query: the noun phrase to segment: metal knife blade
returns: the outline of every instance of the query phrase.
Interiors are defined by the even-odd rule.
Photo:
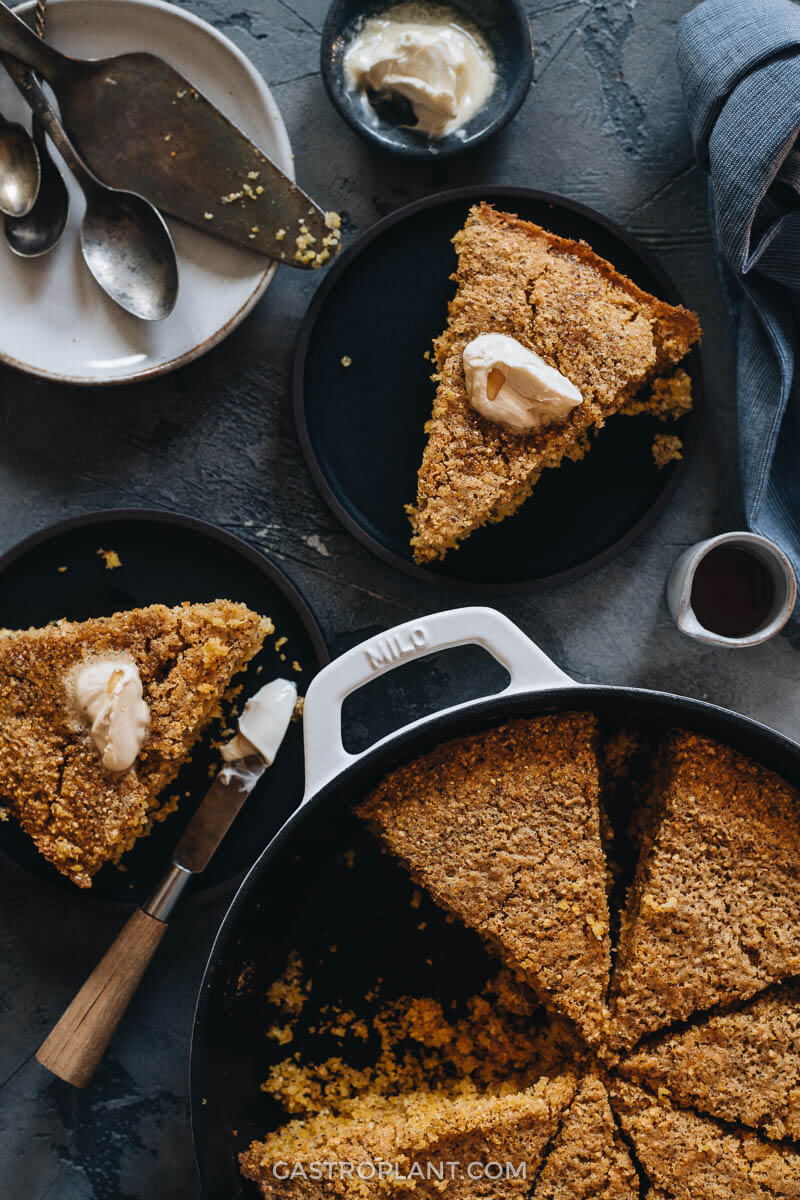
[[[204,870],[222,841],[246,800],[267,768],[267,763],[258,755],[250,755],[222,767],[186,828],[172,856],[172,864],[196,875]]]

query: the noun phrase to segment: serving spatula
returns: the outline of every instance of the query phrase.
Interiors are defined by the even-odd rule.
[[[95,60],[67,57],[44,42],[0,0],[0,49],[31,67],[51,85],[60,106],[63,123],[84,160],[103,182],[118,189],[138,192],[163,211],[206,232],[302,268],[321,266],[332,256],[339,239],[333,218],[327,215],[205,97],[164,60],[144,51]]]

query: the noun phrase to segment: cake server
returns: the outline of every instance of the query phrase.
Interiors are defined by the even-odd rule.
[[[319,266],[331,256],[339,234],[327,224],[323,211],[205,97],[165,61],[149,53],[130,53],[106,59],[88,60],[66,56],[45,43],[0,0],[0,50],[28,65],[50,84],[58,100],[64,125],[89,167],[109,186],[140,193],[163,211],[209,233],[303,269]]]
[[[36,1055],[39,1062],[55,1075],[77,1087],[87,1086],[163,937],[176,904],[192,876],[204,871],[250,793],[275,757],[289,725],[298,695],[294,684],[278,678],[265,686],[247,702],[239,722],[239,733],[221,750],[225,762],[180,839],[167,870],[147,902],[135,911],[43,1043]]]

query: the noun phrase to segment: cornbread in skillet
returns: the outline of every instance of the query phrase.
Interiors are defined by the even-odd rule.
[[[800,1139],[800,988],[796,984],[775,987],[738,1010],[715,1015],[700,1024],[666,1036],[634,1053],[618,1067],[622,1075],[655,1091],[666,1088],[672,1101],[728,1121],[762,1129],[769,1137]]]
[[[639,1200],[639,1177],[617,1129],[605,1087],[598,1077],[591,1075],[585,1078],[565,1115],[563,1123],[532,1193],[532,1200]]]
[[[659,1100],[631,1084],[617,1079],[611,1086],[611,1099],[624,1131],[632,1142],[637,1159],[658,1195],[662,1193],[671,1200],[797,1200],[800,1195],[800,1156],[793,1148],[763,1143],[753,1131],[730,1130],[712,1119],[672,1107],[666,1100]]]
[[[45,858],[81,888],[91,887],[92,877],[106,861],[115,861],[150,829],[162,790],[172,781],[215,712],[231,680],[259,650],[272,623],[240,604],[221,600],[172,608],[156,605],[78,623],[63,621],[43,628],[0,635],[0,796]],[[67,675],[77,663],[106,654],[125,654],[135,663],[142,681],[144,697],[150,711],[150,724],[141,750],[131,770],[118,774],[105,770],[87,729],[76,726],[68,698]]]
[[[331,1000],[313,1018],[313,1026],[299,1025],[299,1014],[287,1013],[281,1023],[267,1028],[267,1037],[286,1047],[288,1055],[271,1066],[260,1088],[292,1115],[314,1115],[322,1111],[339,1112],[364,1092],[389,1096],[423,1089],[451,1093],[524,1091],[532,1079],[574,1071],[581,1064],[582,1048],[571,1024],[564,1018],[549,1016],[526,986],[517,982],[505,968],[477,994],[469,997],[459,1011],[431,996],[405,996],[381,1004],[363,1017]],[[361,1050],[366,1043],[377,1048],[366,1064]],[[332,1033],[338,1043],[333,1054],[329,1053]],[[297,1034],[303,1049],[294,1049]],[[368,990],[373,995],[380,989],[378,984]]]
[[[440,559],[478,527],[510,516],[530,494],[543,470],[583,456],[589,447],[588,433],[632,400],[645,383],[668,372],[701,336],[695,314],[649,296],[583,243],[562,238],[517,217],[480,203],[471,210],[465,226],[453,239],[457,251],[456,294],[450,303],[447,327],[434,343],[436,392],[418,479],[417,502],[408,509],[413,531],[411,543],[418,564]],[[508,334],[558,370],[582,393],[583,400],[563,419],[530,434],[515,434],[476,413],[468,401],[462,357],[466,344],[486,332]]]
[[[323,1196],[362,1197],[413,1195],[433,1198],[444,1194],[469,1200],[479,1195],[487,1200],[527,1196],[550,1139],[555,1135],[563,1111],[575,1092],[575,1081],[566,1075],[552,1079],[543,1078],[523,1092],[504,1095],[466,1095],[456,1098],[433,1091],[414,1092],[391,1098],[368,1094],[353,1102],[346,1116],[335,1116],[325,1113],[311,1119],[294,1121],[250,1146],[239,1158],[243,1175],[258,1183],[266,1200],[309,1200]],[[467,1172],[472,1163],[524,1164],[524,1172],[513,1177],[469,1179]],[[426,1178],[429,1164],[436,1170],[446,1163],[455,1163],[454,1178]],[[377,1177],[379,1163],[397,1170],[397,1175],[410,1175],[409,1180]],[[320,1181],[309,1178],[313,1163],[332,1164]],[[361,1175],[336,1169],[340,1164],[361,1167]],[[294,1172],[295,1178],[277,1178]]]
[[[596,722],[590,714],[574,714],[515,720],[494,729],[441,745],[431,753],[391,773],[357,811],[437,903],[483,935],[498,957],[558,1011],[572,1019],[587,1042],[595,1042],[601,1034],[609,975],[610,947],[604,852],[601,845]]]
[[[746,1000],[770,984],[800,971],[800,866],[799,843],[800,795],[784,781],[740,753],[699,735],[678,731],[669,736],[660,752],[651,807],[642,838],[641,852],[622,918],[617,960],[612,983],[612,1043],[629,1048],[647,1033],[717,1005]]]

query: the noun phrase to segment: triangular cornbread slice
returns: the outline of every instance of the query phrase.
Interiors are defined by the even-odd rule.
[[[800,986],[787,985],[768,991],[740,1009],[713,1016],[696,1026],[667,1035],[648,1046],[643,1046],[620,1064],[619,1072],[635,1082],[644,1084],[654,1091],[666,1088],[672,1101],[682,1106],[692,1107],[716,1117],[762,1129],[769,1137],[800,1139]]]
[[[458,1097],[438,1092],[412,1092],[389,1098],[368,1094],[352,1102],[345,1116],[322,1115],[292,1122],[251,1146],[239,1157],[243,1175],[258,1183],[266,1200],[314,1200],[323,1195],[360,1198],[414,1196],[491,1200],[527,1196],[549,1140],[555,1135],[563,1111],[575,1092],[575,1081],[568,1076],[544,1077],[526,1091],[504,1095],[467,1095]],[[482,1169],[488,1164],[502,1164],[503,1177],[492,1177]],[[322,1179],[312,1176],[313,1165],[325,1164]],[[504,1172],[508,1163],[514,1174]]]
[[[629,1048],[644,1034],[718,1005],[747,999],[770,984],[800,971],[800,796],[793,787],[748,758],[703,736],[679,731],[669,737],[660,753],[654,786],[652,817],[643,836],[640,858],[622,919],[618,955],[612,983],[612,1043]]]
[[[525,501],[545,467],[558,467],[564,458],[580,458],[588,448],[587,433],[627,404],[642,385],[681,360],[701,334],[695,314],[645,293],[583,243],[565,239],[484,203],[475,206],[454,241],[458,256],[456,297],[450,302],[447,327],[434,343],[437,388],[418,480],[416,505],[409,506],[414,554],[419,564],[441,558],[481,525],[508,517]],[[511,433],[480,415],[469,405],[461,356],[467,343],[484,332],[509,334],[555,367],[579,389],[584,399],[566,418],[527,436]]]
[[[257,652],[272,627],[269,621],[240,604],[221,600],[169,608],[161,604],[77,623],[63,621],[43,628],[0,635],[0,796],[45,857],[80,887],[90,887],[92,876],[109,860],[115,861],[149,828],[163,788],[172,781],[215,711],[231,680]],[[121,775],[105,770],[87,729],[78,724],[69,703],[67,674],[80,661],[110,653],[129,655],[138,668],[150,714],[149,732],[133,767]]]
[[[586,713],[515,720],[486,732],[445,743],[431,753],[391,773],[357,810],[389,848],[406,863],[415,879],[430,892],[435,901],[485,937],[494,951],[542,998],[573,1020],[586,1040],[592,1042],[600,1035],[609,975],[610,945],[604,857],[601,843],[595,719]]]
[[[639,1178],[629,1154],[617,1130],[605,1087],[597,1076],[588,1076],[582,1082],[577,1093],[565,1115],[561,1129],[547,1157],[532,1196],[532,1200],[639,1200]]]
[[[624,1131],[630,1138],[639,1162],[658,1195],[663,1194],[674,1200],[796,1200],[800,1195],[800,1156],[794,1148],[765,1145],[752,1131],[730,1130],[709,1118],[674,1108],[664,1100],[660,1101],[637,1087],[616,1079],[610,1088],[612,1102]]]

